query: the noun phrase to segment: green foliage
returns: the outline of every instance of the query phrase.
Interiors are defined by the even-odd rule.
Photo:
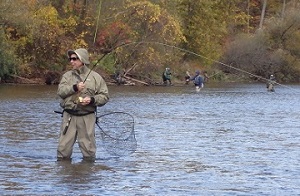
[[[15,74],[16,72],[15,66],[18,61],[17,60],[15,57],[12,46],[8,44],[7,39],[6,41],[5,35],[3,29],[0,28],[0,78],[4,78],[9,75],[11,74]]]
[[[115,55],[113,54],[109,54],[103,58],[99,63],[97,66],[98,67],[102,68],[101,69],[106,71],[107,73],[112,74],[114,73],[116,69],[115,62],[116,62]],[[97,61],[96,59],[94,62],[93,60],[93,66]]]
[[[200,55],[205,58],[200,58],[199,60],[204,66],[208,66],[212,64],[214,60],[219,58],[222,54],[224,42],[228,33],[229,24],[232,26],[233,23],[237,26],[246,24],[246,14],[236,6],[239,1],[223,1],[218,0],[212,1],[201,1],[185,0],[181,0],[178,6],[178,9],[182,19],[182,25],[187,42],[183,44],[184,48]],[[197,58],[193,55],[187,54],[187,58]]]

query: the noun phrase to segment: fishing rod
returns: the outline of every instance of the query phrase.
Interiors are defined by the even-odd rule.
[[[136,44],[136,46],[142,43],[143,42],[132,42],[128,43],[123,43],[115,47],[110,49],[106,49],[104,55],[99,58],[95,64],[94,62],[94,64],[90,70],[89,71],[87,75],[83,81],[83,83],[85,82],[92,71],[105,56],[109,54],[113,51],[117,49],[117,48],[124,47],[129,45]]]
[[[112,52],[107,52],[109,53],[105,53],[102,57],[98,59],[96,63],[94,63],[93,67],[90,69],[88,73],[83,82],[84,84],[85,82],[93,69],[97,66],[97,64],[108,54]]]
[[[101,57],[102,58],[99,58],[89,71],[87,75],[83,81],[84,84],[85,82],[92,71],[104,57],[112,52],[112,51],[121,46],[122,45],[118,46],[114,48],[105,50],[104,56],[103,54]]]
[[[122,30],[123,31],[122,27],[117,34],[118,35],[115,39],[115,41],[110,45],[112,46],[116,45],[115,47],[110,48],[106,49],[106,48],[103,49],[104,53],[104,54],[101,58],[100,57],[90,70],[84,80],[83,83],[86,81],[91,72],[97,65],[106,55],[111,53],[113,51],[120,47],[127,45],[129,44],[127,43],[123,43],[119,45],[117,45],[117,42],[119,41],[118,37],[119,39],[121,35]]]

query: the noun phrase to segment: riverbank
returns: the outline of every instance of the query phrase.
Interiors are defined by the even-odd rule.
[[[24,77],[16,75],[10,75],[8,78],[0,80],[0,83],[13,84],[24,84],[47,85],[55,85],[59,84],[61,73],[57,72],[47,72],[46,74],[42,74],[33,76],[28,77]],[[135,77],[125,76],[123,77],[120,83],[115,79],[113,75],[111,75],[100,73],[100,74],[105,80],[108,85],[113,85],[136,86],[160,86],[164,85],[161,79],[151,80],[142,80],[134,78]],[[213,77],[209,78],[208,82],[211,83],[241,83],[256,82],[259,80],[251,78],[247,76],[232,74],[223,74],[222,72],[221,76],[216,75]],[[172,81],[173,85],[178,86],[185,85],[185,80],[174,77]]]

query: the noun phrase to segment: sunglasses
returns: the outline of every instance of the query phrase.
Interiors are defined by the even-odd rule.
[[[75,61],[79,59],[78,57],[71,57],[70,56],[69,61],[73,61],[71,60]]]

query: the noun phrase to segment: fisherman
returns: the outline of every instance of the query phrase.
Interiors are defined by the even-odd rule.
[[[274,75],[270,75],[270,77],[267,83],[267,87],[266,85],[268,91],[273,92],[275,92],[274,86],[276,82],[275,76]]]
[[[204,79],[203,83],[207,83],[209,78],[207,71],[204,71],[203,74],[204,75]]]
[[[190,71],[186,71],[185,80],[185,84],[188,85],[190,81],[191,77],[190,73],[188,72]]]
[[[196,88],[196,91],[199,92],[204,86],[203,80],[204,82],[202,75],[200,75],[200,71],[198,69],[195,73],[195,76],[191,78],[191,81],[194,81],[194,84]]]
[[[96,153],[95,128],[96,116],[97,107],[105,105],[108,102],[109,98],[107,86],[103,78],[97,73],[86,67],[90,64],[88,51],[83,48],[78,48],[80,49],[66,51],[73,69],[63,75],[58,87],[57,93],[61,100],[60,104],[63,109],[63,116],[57,153],[57,160],[71,160],[74,145],[77,139],[78,141],[79,147],[83,156],[83,160],[94,161]]]
[[[167,84],[172,85],[171,78],[171,74],[172,76],[170,69],[171,68],[166,68],[162,75],[163,83],[165,85],[169,85]]]
[[[124,69],[123,71],[119,70],[116,70],[115,75],[115,79],[117,83],[117,85],[125,84],[126,83],[123,77],[124,77],[125,73]]]

